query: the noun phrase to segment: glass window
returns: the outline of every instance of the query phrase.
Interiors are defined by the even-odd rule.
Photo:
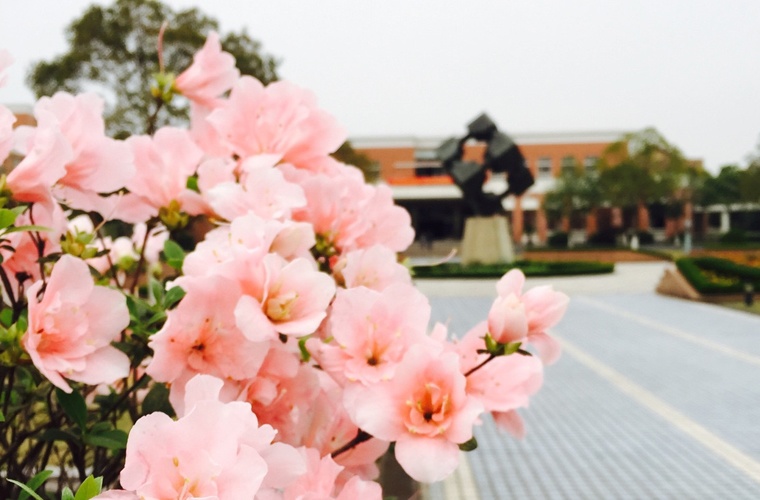
[[[548,179],[552,178],[552,161],[550,157],[540,157],[537,162],[537,179]]]
[[[574,171],[575,170],[576,162],[574,157],[572,156],[566,156],[562,158],[561,163],[561,168],[562,172],[570,171]]]
[[[596,170],[597,164],[599,160],[600,159],[596,156],[587,156],[584,160],[584,168],[586,172],[592,172]]]

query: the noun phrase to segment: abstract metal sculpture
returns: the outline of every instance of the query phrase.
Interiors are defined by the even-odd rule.
[[[518,196],[522,194],[534,183],[534,179],[520,151],[511,138],[497,129],[496,125],[484,112],[468,125],[468,134],[461,138],[451,138],[443,142],[436,150],[436,155],[449,175],[462,192],[463,197],[475,215],[488,216],[503,212],[502,199],[511,194]],[[471,138],[487,144],[483,164],[470,161],[463,161],[464,145]],[[501,195],[482,191],[489,170],[496,173],[506,173],[508,188]]]

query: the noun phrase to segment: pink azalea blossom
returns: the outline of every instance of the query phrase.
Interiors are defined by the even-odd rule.
[[[412,243],[414,235],[409,214],[402,208],[394,205],[390,191],[383,186],[375,187],[366,184],[358,169],[344,165],[339,166],[329,174],[300,171],[281,165],[287,180],[298,184],[303,188],[307,202],[306,206],[293,212],[293,219],[311,223],[314,227],[314,231],[324,240],[332,244],[339,253],[381,244],[394,251],[403,251]]]
[[[5,49],[0,49],[0,87],[3,87],[5,84],[7,79],[6,70],[14,61],[14,60],[10,53]]]
[[[530,397],[540,389],[543,381],[543,363],[536,357],[514,354],[507,356],[501,356],[493,359],[467,376],[467,394],[481,402],[485,410],[493,413],[496,424],[519,436],[525,433],[520,418],[514,410],[528,406]],[[468,373],[487,359],[489,355],[476,352],[485,347],[484,339],[487,329],[487,323],[483,321],[470,330],[455,347],[460,357],[460,365],[463,373]]]
[[[425,296],[411,285],[394,284],[380,292],[362,287],[339,291],[333,304],[329,322],[329,332],[335,342],[326,344],[315,338],[308,341],[307,346],[325,371],[335,378],[339,383],[354,382],[369,384],[391,379],[404,354],[412,345],[427,341],[426,330],[430,315],[430,306]]]
[[[338,477],[343,468],[339,465],[328,455],[321,457],[317,450],[306,448],[300,448],[299,450],[307,465],[307,472],[301,476],[284,490],[283,500],[354,500],[358,499],[367,500],[375,499],[380,500],[382,496],[382,491],[379,484],[369,481],[364,481],[357,477],[353,477],[343,485],[338,486]]]
[[[110,193],[121,189],[134,174],[131,150],[124,142],[111,139],[105,135],[105,125],[102,117],[104,102],[100,97],[92,93],[86,93],[75,96],[64,92],[58,92],[52,97],[42,97],[35,107],[35,115],[39,127],[58,128],[71,146],[72,156],[65,166],[65,174],[58,180],[55,191],[56,197],[64,203],[74,208],[99,212],[107,216],[113,208],[115,200],[104,200],[98,193]]]
[[[134,155],[136,173],[126,185],[131,192],[123,196],[116,209],[115,216],[127,222],[143,222],[158,214],[160,208],[169,206],[173,200],[178,202],[186,212],[193,214],[198,212],[192,209],[201,205],[198,194],[187,189],[187,179],[194,174],[203,155],[202,151],[192,140],[187,131],[169,127],[165,127],[158,130],[154,136],[132,136],[127,141]]]
[[[172,383],[181,378],[186,379],[195,374],[208,374],[223,379],[242,380],[253,377],[259,370],[269,349],[269,342],[252,342],[246,339],[235,323],[234,310],[241,294],[238,284],[221,276],[211,276],[203,278],[185,279],[182,284],[186,294],[177,307],[169,311],[167,321],[159,332],[152,336],[150,342],[154,355],[147,369],[147,373],[158,381]]]
[[[213,31],[208,34],[204,47],[194,55],[192,64],[175,79],[174,88],[180,93],[190,99],[206,106],[213,106],[216,102],[217,98],[229,90],[241,74],[235,66],[235,59],[230,53],[223,52],[218,34]]]
[[[395,283],[411,285],[411,276],[408,269],[397,261],[396,253],[382,245],[375,245],[369,248],[352,251],[345,254],[333,270],[333,272],[341,277],[346,288],[351,288],[361,286],[375,290],[380,291]]]
[[[526,341],[534,345],[545,362],[550,363],[556,361],[559,355],[559,346],[547,333],[548,329],[557,324],[566,311],[569,299],[564,293],[555,291],[551,286],[538,286],[522,294],[525,278],[521,271],[514,269],[503,276],[497,284],[498,297],[493,303],[488,316],[488,330],[496,342],[506,343]]]
[[[292,209],[304,206],[306,202],[301,186],[286,181],[281,171],[273,167],[276,156],[263,155],[249,158],[240,165],[241,177],[240,182],[223,182],[214,186],[203,193],[208,202],[217,214],[228,220],[244,215],[248,212],[252,212],[266,219],[275,219],[282,220],[290,218]]]
[[[118,291],[94,285],[87,266],[84,262],[65,254],[54,267],[41,300],[37,297],[44,283],[38,281],[27,290],[27,298],[29,305],[29,328],[22,339],[23,346],[40,372],[58,387],[67,392],[71,392],[71,388],[64,378],[89,384],[111,383],[129,373],[129,360],[126,355],[111,345],[129,323],[129,316],[124,296]]]
[[[275,339],[278,333],[298,337],[308,335],[315,332],[327,314],[326,310],[335,293],[335,283],[331,277],[315,269],[313,263],[305,259],[298,258],[289,262],[275,254],[267,254],[262,261],[266,280],[258,293],[243,295],[235,310],[236,323],[248,340],[257,341]]]
[[[356,425],[377,438],[396,442],[395,453],[398,462],[411,477],[422,482],[434,482],[444,479],[457,468],[459,460],[459,445],[472,439],[472,428],[483,409],[482,404],[476,399],[468,396],[466,392],[466,378],[461,372],[458,354],[420,345],[411,347],[397,368],[393,380],[363,388],[352,386],[347,395],[347,407]]]
[[[215,127],[237,155],[243,158],[260,154],[281,154],[284,161],[304,169],[336,150],[345,141],[345,134],[334,118],[316,106],[316,100],[313,94],[290,83],[279,81],[264,87],[261,82],[249,76],[243,76],[235,84],[228,99],[208,116],[208,121]]]
[[[8,174],[7,184],[12,193],[15,200],[25,202],[39,202],[49,205],[54,204],[51,191],[52,187],[66,174],[66,166],[73,158],[73,152],[70,144],[62,133],[55,127],[39,127],[29,137],[26,146],[26,157]]]
[[[212,498],[222,500],[235,500],[254,497],[259,489],[266,486],[285,486],[305,471],[305,465],[297,452],[282,445],[275,446],[271,444],[276,432],[269,426],[259,426],[255,415],[248,404],[241,402],[221,403],[218,398],[223,382],[210,376],[200,375],[188,381],[184,412],[176,422],[165,414],[158,412],[143,417],[136,422],[129,436],[126,453],[126,462],[120,478],[122,487],[137,494],[141,498]],[[291,471],[279,471],[283,464],[289,462]],[[285,474],[287,481],[274,476]],[[271,471],[268,461],[275,465]]]

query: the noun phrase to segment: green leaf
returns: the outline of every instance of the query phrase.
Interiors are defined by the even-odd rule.
[[[484,338],[487,351],[490,353],[494,353],[499,350],[498,344],[493,338],[490,333],[487,332]]]
[[[79,487],[75,496],[74,495],[74,500],[89,500],[100,494],[102,489],[102,477],[95,478],[90,474]]]
[[[471,439],[465,442],[458,445],[460,450],[467,452],[475,450],[478,446],[478,445],[477,441],[475,437],[472,437]]]
[[[39,440],[44,441],[62,441],[74,443],[78,442],[78,437],[72,433],[58,429],[47,429],[40,435]]]
[[[11,479],[5,479],[8,481],[16,485],[22,489],[28,496],[30,496],[36,500],[45,500],[41,497],[26,485],[18,481]]]
[[[163,251],[167,264],[174,269],[181,272],[183,262],[185,257],[185,253],[178,243],[171,240],[166,240]]]
[[[13,313],[12,309],[7,308],[0,311],[0,324],[1,324],[6,327],[10,327],[12,323]]]
[[[503,355],[509,355],[518,352],[521,346],[521,342],[515,342],[511,343],[505,344],[503,346]]]
[[[0,209],[0,229],[4,229],[12,225],[15,221],[18,215],[15,211],[8,209]]]
[[[68,394],[56,387],[56,395],[60,404],[69,418],[83,431],[85,430],[87,417],[87,409],[85,400],[79,392],[75,390]]]
[[[198,177],[197,175],[193,175],[187,179],[187,181],[186,185],[187,189],[197,192],[200,192],[198,185]]]
[[[97,434],[89,434],[84,437],[84,441],[85,443],[93,446],[106,448],[114,450],[126,448],[127,440],[128,436],[126,432],[118,429],[107,431]]]
[[[311,358],[311,355],[307,348],[305,344],[309,337],[311,336],[306,336],[308,337],[304,337],[300,338],[298,344],[302,359],[305,362],[309,362]]]
[[[43,470],[30,479],[26,484],[29,488],[33,491],[37,490],[47,479],[54,472],[50,470]],[[25,500],[30,497],[26,491],[22,491],[18,496],[18,500]]]
[[[145,415],[156,412],[162,412],[170,416],[174,416],[174,411],[169,399],[169,390],[164,383],[155,383],[143,400],[142,407],[142,414]]]
[[[1,409],[0,411],[0,422],[5,422],[5,417]]]
[[[167,291],[163,301],[163,307],[166,309],[171,309],[185,296],[186,292],[182,288],[178,286],[174,286]]]
[[[25,225],[23,226],[17,226],[8,228],[4,233],[5,234],[24,231],[28,231],[49,232],[53,230],[47,227],[36,225]]]
[[[75,500],[75,498],[74,494],[70,488],[65,486],[62,492],[61,500]]]

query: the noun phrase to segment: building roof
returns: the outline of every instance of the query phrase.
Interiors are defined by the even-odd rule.
[[[604,130],[600,131],[548,132],[514,133],[509,134],[518,145],[537,144],[563,144],[586,143],[605,143],[614,142],[631,131],[617,130]],[[354,148],[359,149],[388,148],[407,148],[434,149],[450,137],[437,136],[392,135],[364,136],[350,137],[349,140]]]

